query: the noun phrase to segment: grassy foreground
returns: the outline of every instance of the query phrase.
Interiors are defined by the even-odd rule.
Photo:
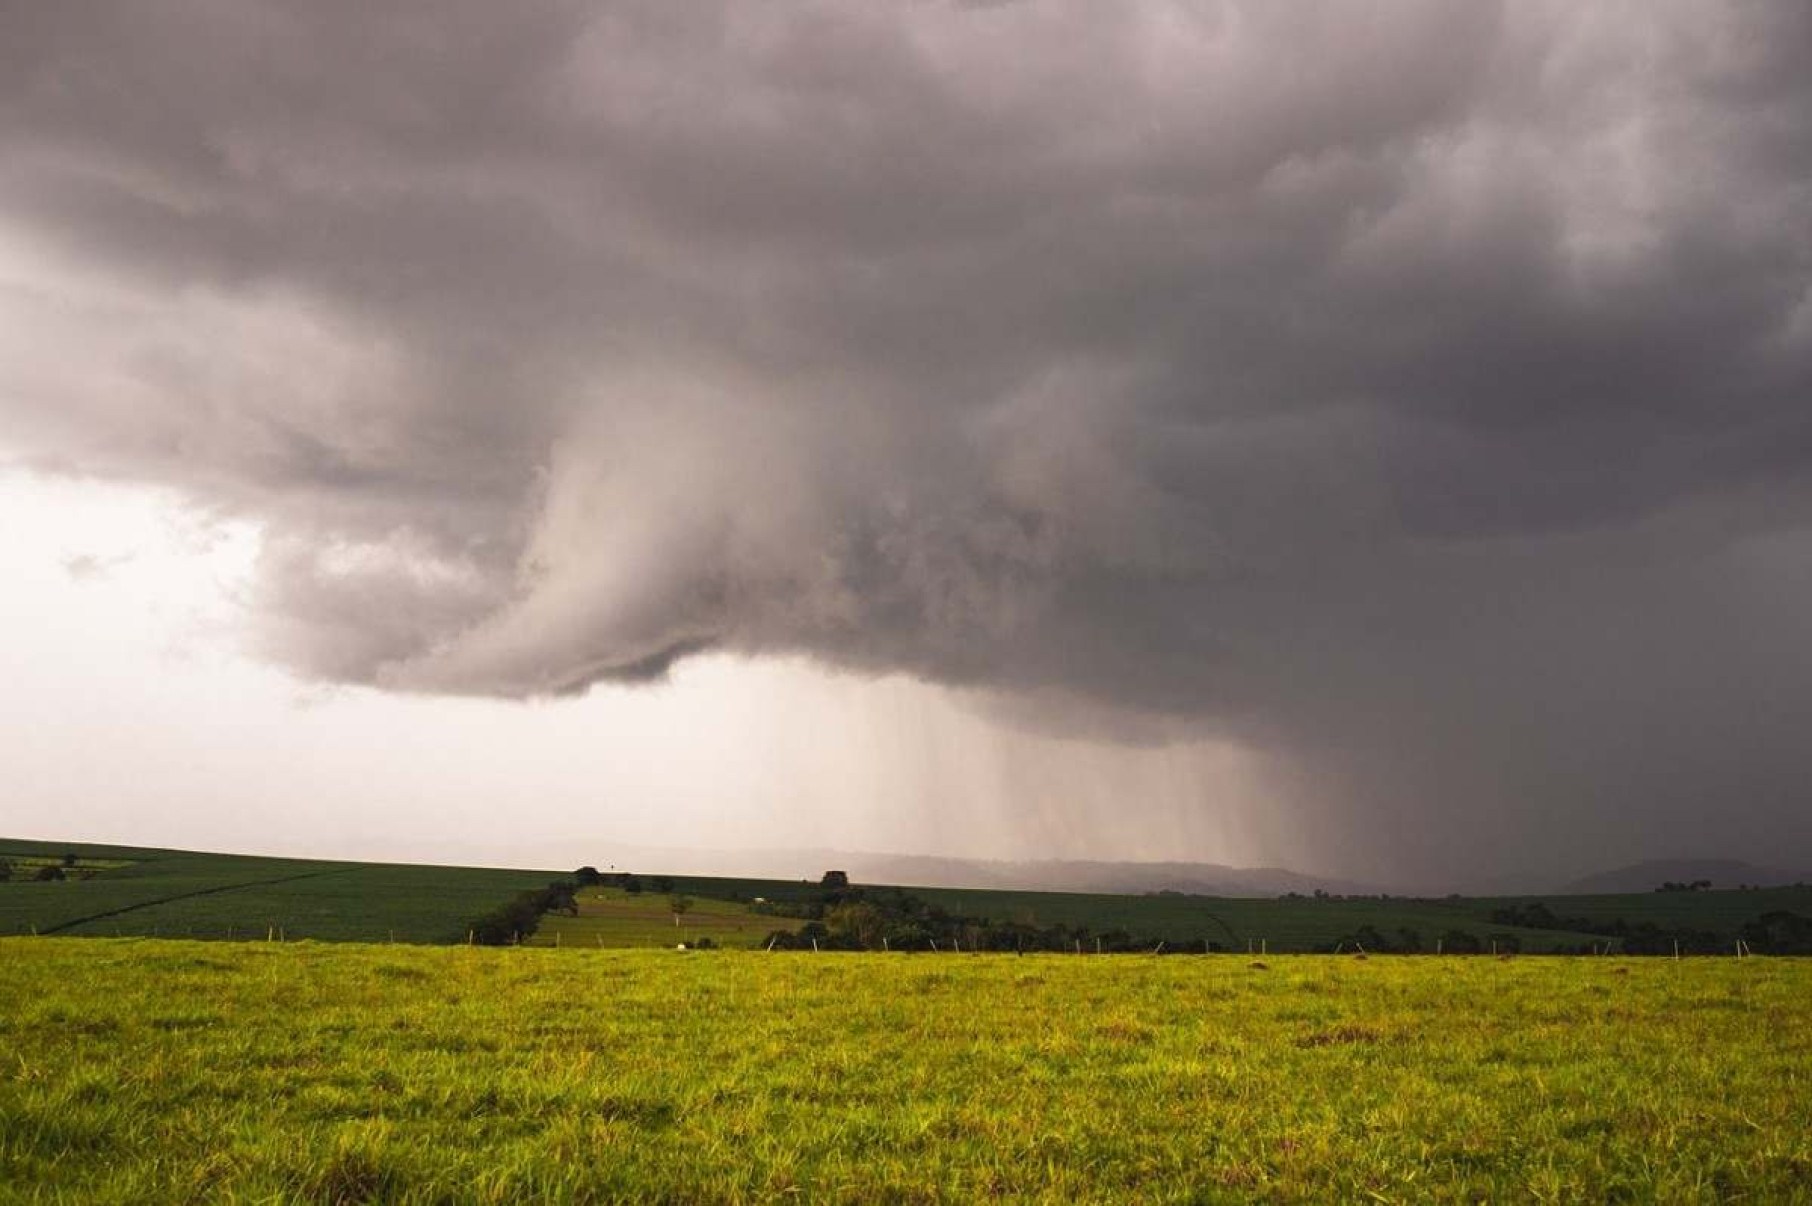
[[[0,939],[0,1199],[23,1201],[891,1201],[1504,1200],[1812,1200],[1812,963],[1787,960],[1456,959],[1202,958],[835,955],[205,943],[145,940]]]

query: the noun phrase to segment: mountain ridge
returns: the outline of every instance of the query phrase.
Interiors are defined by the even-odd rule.
[[[1562,895],[1588,895],[1621,894],[1658,890],[1665,883],[1692,883],[1708,880],[1713,888],[1728,889],[1742,886],[1774,887],[1812,881],[1812,873],[1762,866],[1738,859],[1716,858],[1663,858],[1646,860],[1595,873],[1570,881],[1557,891]]]

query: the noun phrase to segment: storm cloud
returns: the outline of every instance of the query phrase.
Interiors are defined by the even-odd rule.
[[[530,697],[655,678],[689,654],[802,655],[831,666],[974,687],[1022,724],[1236,739],[1286,765],[1332,843],[1396,849],[1423,871],[1466,849],[1642,831],[1812,857],[1812,412],[1812,11],[1802,4],[920,4],[290,5],[193,2],[8,5],[0,26],[0,437],[18,460],[57,471],[163,484],[265,532],[254,610],[264,651],[304,675],[404,691]]]

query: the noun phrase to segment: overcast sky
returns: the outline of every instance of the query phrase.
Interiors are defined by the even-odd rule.
[[[1700,852],[1812,867],[1812,9],[1802,3],[938,4],[294,4],[0,2],[0,551],[8,581],[0,646],[0,831],[349,853],[515,857],[615,839],[690,845],[828,844],[998,856],[1195,857],[1431,885]]]

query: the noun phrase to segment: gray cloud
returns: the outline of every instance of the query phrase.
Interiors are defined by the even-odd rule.
[[[117,569],[133,560],[132,555],[103,556],[83,553],[67,557],[62,562],[64,571],[72,581],[86,582],[105,578]]]
[[[1241,738],[1295,766],[1341,850],[1429,875],[1479,841],[1527,864],[1561,826],[1584,840],[1700,841],[1713,811],[1739,846],[1812,852],[1804,757],[1812,388],[1812,19],[1801,4],[1327,5],[579,6],[291,7],[195,3],[13,6],[0,19],[0,264],[6,264],[0,418],[12,447],[37,462],[182,487],[199,503],[267,525],[259,611],[269,652],[305,674],[417,691],[535,695],[651,676],[690,652],[782,653],[1006,691],[1014,715],[1153,714]]]

